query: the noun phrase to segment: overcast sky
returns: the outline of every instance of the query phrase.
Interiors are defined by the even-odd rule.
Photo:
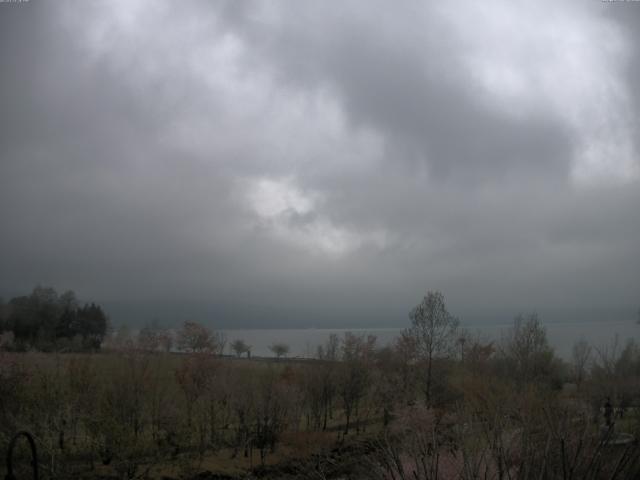
[[[195,305],[213,323],[238,326],[399,324],[427,290],[442,290],[452,311],[473,322],[475,312],[561,308],[638,309],[640,298],[640,2],[486,0],[481,2],[295,1],[34,1],[0,4],[0,293],[5,299],[40,284],[75,290],[81,298],[105,302],[176,303]]]

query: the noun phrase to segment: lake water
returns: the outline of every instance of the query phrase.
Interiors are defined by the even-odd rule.
[[[290,348],[289,357],[314,358],[318,345],[324,344],[332,333],[342,336],[345,332],[376,335],[380,346],[387,344],[399,335],[402,329],[398,328],[374,328],[370,329],[265,329],[223,330],[228,344],[237,339],[241,339],[252,346],[252,356],[274,356],[268,347],[275,343],[286,343]],[[570,359],[573,344],[580,339],[584,339],[596,348],[611,347],[616,338],[621,349],[631,337],[640,342],[640,325],[630,321],[612,321],[610,322],[572,322],[543,324],[546,329],[549,342],[554,348],[557,355],[565,359]],[[480,335],[483,340],[490,341],[499,340],[513,324],[496,324],[492,325],[462,325],[473,335]],[[228,345],[226,353],[232,353]]]

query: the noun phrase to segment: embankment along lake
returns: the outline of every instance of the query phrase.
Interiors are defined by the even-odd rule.
[[[274,356],[268,347],[276,343],[284,343],[290,347],[289,357],[311,358],[316,355],[317,347],[325,343],[332,333],[342,337],[345,332],[375,335],[380,346],[391,343],[401,332],[402,328],[382,328],[324,329],[308,328],[306,329],[231,329],[223,330],[228,344],[235,339],[241,339],[251,346],[253,356],[265,357]],[[550,344],[561,358],[569,361],[574,343],[582,339],[586,340],[590,345],[598,349],[622,349],[630,339],[640,340],[640,325],[633,321],[617,321],[563,322],[543,323]],[[498,341],[507,334],[513,323],[470,325],[461,325],[473,336],[478,336],[484,341]],[[225,353],[232,354],[229,344]]]

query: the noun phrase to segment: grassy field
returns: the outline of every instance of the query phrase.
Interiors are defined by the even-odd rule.
[[[345,419],[343,409],[333,405],[325,428],[314,428],[309,420],[308,403],[302,388],[310,370],[320,368],[318,362],[259,359],[216,358],[206,355],[132,352],[82,354],[2,353],[3,376],[13,385],[2,398],[3,415],[12,428],[1,431],[0,445],[5,451],[12,431],[27,430],[36,437],[43,472],[49,476],[66,475],[124,478],[144,477],[159,478],[163,477],[184,478],[205,470],[231,476],[241,476],[258,466],[305,460],[315,453],[326,452],[345,442]],[[362,401],[361,407],[368,417],[359,414],[358,421],[372,432],[382,423]],[[366,434],[357,423],[346,437],[366,438]],[[24,450],[18,450],[18,457],[24,456]]]
[[[36,438],[41,478],[134,479],[154,478],[175,479],[305,478],[326,479],[461,479],[548,478],[633,478],[640,466],[638,398],[640,350],[633,346],[614,364],[595,363],[582,373],[580,383],[567,383],[576,373],[546,349],[523,360],[478,343],[467,348],[463,358],[436,359],[430,367],[398,346],[378,350],[371,339],[346,335],[340,346],[340,356],[330,360],[258,359],[222,357],[207,353],[162,353],[131,349],[98,353],[0,353],[0,449],[5,452],[12,435],[25,429]],[[14,454],[21,473],[26,474],[30,458],[23,442]],[[609,395],[614,407],[609,418],[602,406]],[[425,371],[432,373],[426,390]]]

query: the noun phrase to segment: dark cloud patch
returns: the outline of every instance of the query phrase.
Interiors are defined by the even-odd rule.
[[[434,29],[434,34],[403,37],[401,30],[386,34],[377,24],[353,14],[349,7],[330,12],[313,9],[314,15],[293,7],[291,17],[268,26],[251,17],[252,10],[233,6],[225,10],[241,35],[257,53],[255,60],[267,59],[267,66],[281,82],[300,88],[330,88],[338,94],[346,114],[354,124],[372,128],[381,133],[399,151],[410,149],[414,155],[399,155],[389,161],[424,161],[440,181],[452,176],[458,180],[483,181],[515,170],[524,175],[536,174],[541,171],[567,177],[573,146],[567,127],[552,112],[515,119],[487,105],[480,91],[474,88],[455,54],[456,45],[441,27],[428,20],[424,29]],[[412,27],[411,9],[395,13]]]
[[[453,80],[444,75],[429,75],[428,66],[416,64],[415,59],[404,57],[405,53],[375,46],[365,39],[360,39],[360,44],[344,45],[336,51],[341,55],[335,66],[337,81],[343,91],[347,111],[355,118],[389,134],[393,143],[414,145],[439,180],[450,175],[483,179],[503,174],[510,169],[522,170],[526,174],[532,171],[558,169],[560,174],[566,174],[568,160],[571,154],[566,133],[553,116],[514,121],[486,108],[473,96],[478,93],[465,87],[462,79]]]

